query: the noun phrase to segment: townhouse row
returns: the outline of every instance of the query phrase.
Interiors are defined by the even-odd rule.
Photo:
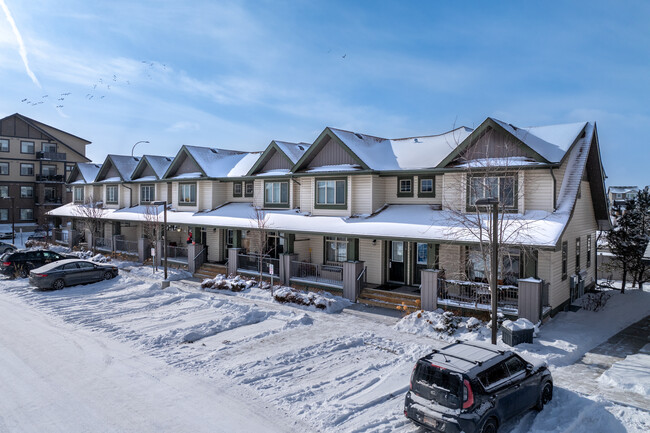
[[[48,213],[60,223],[70,222],[81,232],[86,229],[84,207],[101,207],[101,227],[93,235],[104,246],[116,238],[130,243],[146,237],[159,241],[161,235],[146,228],[163,221],[163,202],[167,203],[166,250],[173,260],[191,262],[195,257],[187,257],[187,239],[200,246],[203,261],[218,263],[235,260],[239,271],[255,272],[261,262],[266,274],[284,267],[284,280],[332,289],[344,289],[344,263],[357,263],[355,272],[365,288],[418,294],[425,269],[443,270],[437,291],[438,303],[481,309],[488,268],[484,247],[491,237],[487,208],[476,206],[476,200],[491,197],[499,199],[500,283],[500,305],[516,313],[519,280],[529,278],[543,280],[543,305],[547,313],[562,309],[595,279],[596,232],[609,224],[596,124],[588,122],[523,129],[489,117],[476,129],[461,127],[440,135],[389,139],[327,127],[312,143],[271,142],[264,151],[250,152],[184,145],[175,156],[137,156],[108,155],[102,164],[78,163],[72,170],[67,184],[73,190],[73,201]]]

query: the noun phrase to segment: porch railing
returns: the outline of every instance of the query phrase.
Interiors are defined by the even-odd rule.
[[[489,284],[485,283],[456,280],[451,280],[439,279],[438,286],[438,303],[453,306],[489,311],[491,307],[491,294]],[[510,285],[499,285],[497,292],[497,306],[503,310],[515,312],[518,310],[518,287]]]
[[[187,247],[175,246],[167,246],[167,258],[170,259],[187,259],[188,255],[188,249]]]
[[[319,264],[294,261],[292,263],[292,272],[291,279],[300,280],[331,285],[338,287],[343,287],[343,269],[341,265]]]
[[[113,251],[112,239],[110,238],[106,238],[98,237],[93,239],[95,246],[96,250],[107,251]]]
[[[259,273],[260,260],[262,267],[262,273],[265,274],[270,275],[271,265],[273,266],[273,275],[278,276],[279,274],[280,261],[281,260],[269,257],[261,257],[260,255],[252,254],[238,254],[238,268],[246,271]]]
[[[115,239],[115,251],[123,253],[136,254],[138,253],[138,245],[137,241],[131,241],[123,239]]]
[[[67,230],[55,230],[54,233],[54,238],[55,242],[60,243],[67,244],[68,242],[68,236],[69,234]]]

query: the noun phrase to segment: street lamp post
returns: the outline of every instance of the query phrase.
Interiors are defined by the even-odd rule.
[[[7,199],[11,200],[11,209],[9,209],[9,213],[11,213],[12,231],[12,244],[15,244],[15,217],[14,208],[15,210],[14,201],[14,197],[2,197],[3,199]]]
[[[137,144],[142,143],[149,143],[149,141],[142,140],[144,141],[139,141],[134,144],[132,148],[132,151],[131,156],[133,157],[134,150]]]
[[[499,203],[498,198],[491,197],[491,198],[480,199],[475,202],[476,206],[483,206],[492,205],[492,222],[493,224],[492,231],[491,271],[490,286],[491,295],[492,327],[491,343],[496,345],[497,341],[497,285],[498,263],[498,207]]]
[[[163,241],[164,263],[164,279],[167,280],[168,276],[167,248],[166,228],[167,224],[167,201],[166,200],[162,201],[156,201],[151,204],[156,206],[163,205],[164,207],[164,215],[163,236]]]

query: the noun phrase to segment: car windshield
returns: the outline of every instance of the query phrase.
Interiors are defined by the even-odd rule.
[[[440,405],[451,408],[458,408],[460,405],[460,398],[462,391],[462,385],[460,375],[438,367],[421,360],[417,365],[412,381],[413,389],[417,394],[429,399]]]

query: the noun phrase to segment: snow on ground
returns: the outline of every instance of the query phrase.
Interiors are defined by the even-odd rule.
[[[62,320],[79,332],[91,332],[94,338],[125,345],[133,357],[144,363],[148,356],[156,358],[152,366],[162,365],[214,384],[227,395],[246,395],[272,412],[281,413],[288,423],[307,424],[294,430],[340,432],[411,432],[420,431],[403,417],[403,401],[413,364],[418,358],[458,337],[489,340],[490,332],[485,323],[432,312],[411,315],[400,321],[392,317],[349,309],[328,314],[316,308],[274,302],[269,291],[249,287],[241,292],[202,289],[198,283],[175,281],[169,289],[160,290],[161,272],[153,276],[151,268],[122,264],[119,276],[113,280],[56,291],[38,291],[28,288],[27,280],[0,280],[0,300],[7,299],[54,320]],[[631,290],[624,295],[613,295],[604,310],[597,312],[561,313],[539,328],[534,344],[519,345],[516,349],[525,356],[549,361],[553,370],[561,369],[621,329],[650,313],[650,293]],[[503,432],[597,432],[648,431],[648,412],[610,402],[596,395],[585,396],[571,390],[571,383],[556,383],[556,395],[542,413],[530,412],[503,425]],[[191,392],[196,380],[188,380],[186,384],[175,382],[185,403],[204,407],[204,394]],[[12,339],[5,333],[3,344],[21,347],[31,343]],[[36,410],[56,410],[47,401],[34,403]],[[31,318],[23,322],[28,329],[43,319]],[[131,379],[127,376],[115,380],[128,386]],[[172,278],[179,279],[184,273],[172,270]],[[8,405],[0,398],[0,414]],[[47,347],[47,341],[40,341],[37,347]],[[0,317],[3,316],[4,303],[0,302]],[[450,335],[449,328],[448,323],[456,324]],[[115,416],[119,417],[121,408],[115,407]],[[240,409],[244,415],[248,409],[244,404]],[[145,411],[143,417],[155,415]]]
[[[650,397],[650,366],[650,343],[642,349],[640,353],[627,356],[624,360],[617,362],[608,370],[598,378],[598,381],[604,384]]]

